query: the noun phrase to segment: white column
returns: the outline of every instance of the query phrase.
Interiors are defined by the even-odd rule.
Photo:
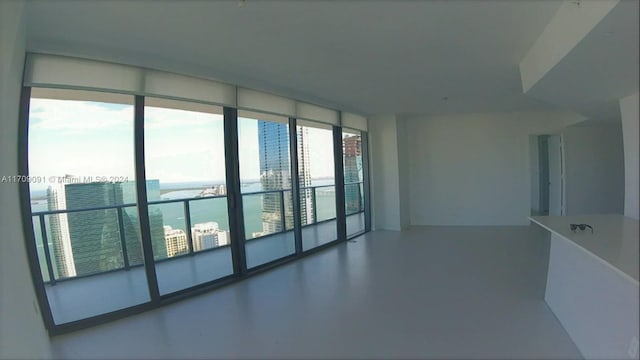
[[[639,93],[638,92],[627,97],[620,99],[620,109],[621,113],[624,150],[625,180],[625,197],[624,214],[629,217],[639,219],[639,149]]]
[[[369,141],[370,155],[372,204],[373,212],[372,217],[374,230],[402,230],[409,227],[408,161],[406,131],[403,119],[399,119],[394,115],[369,117]]]

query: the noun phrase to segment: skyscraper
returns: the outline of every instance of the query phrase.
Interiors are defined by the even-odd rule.
[[[187,235],[184,230],[178,229],[174,229],[170,226],[166,225],[168,226],[163,226],[164,232],[165,244],[167,257],[172,257],[178,255],[185,254],[189,252]]]
[[[308,140],[309,136],[307,127],[298,126],[297,131],[297,145],[298,167],[298,172],[300,191],[300,200],[301,222],[304,225],[312,223],[316,220],[313,217],[313,193],[311,177],[311,171],[309,149],[309,145]]]
[[[359,183],[363,177],[362,170],[362,162],[361,139],[360,135],[351,135],[343,138],[344,173],[345,191],[345,199],[346,213],[350,214],[358,212],[362,209],[362,197],[361,188]]]
[[[263,191],[278,190],[291,188],[291,175],[290,168],[289,147],[288,128],[286,124],[259,120],[258,125],[259,159],[260,163],[260,179]],[[285,197],[284,206],[285,213],[281,214],[281,195],[277,192],[262,194],[262,225],[263,229],[261,235],[282,231],[283,230],[282,217],[284,215],[286,223],[292,223],[293,215],[291,200]]]
[[[51,239],[53,243],[55,262],[54,266],[60,278],[101,272],[124,267],[124,259],[120,235],[124,237],[130,265],[142,263],[142,253],[137,209],[135,205],[119,210],[110,206],[136,203],[135,190],[135,182],[115,183],[105,182],[73,183],[51,185],[47,192],[49,210],[71,210],[97,208],[96,210],[71,212],[51,215]],[[150,214],[151,234],[162,232],[162,213]],[[158,179],[147,181],[150,199],[160,199]],[[160,253],[165,256],[164,237]],[[155,252],[159,244],[155,240],[153,246]]]
[[[220,230],[217,222],[208,222],[204,223],[199,223],[194,225],[191,230],[193,241],[193,250],[198,251],[229,244],[230,237],[227,231]]]
[[[258,124],[258,134],[260,169],[260,179],[263,191],[291,189],[291,175],[289,151],[289,136],[287,124],[260,120]],[[293,228],[293,210],[291,193],[290,191],[281,196],[279,192],[268,193],[262,195],[262,231],[253,236],[263,235],[284,230],[281,206],[281,198],[284,198],[284,222],[287,229]],[[299,177],[301,187],[311,186],[311,178],[309,162],[309,153],[307,140],[308,134],[305,128],[299,128],[297,139],[298,143]],[[303,193],[301,197],[302,217],[304,225],[312,215],[313,203],[309,192],[308,196]]]
[[[50,224],[49,226],[52,238],[53,246],[54,269],[58,277],[71,277],[76,276],[76,271],[73,259],[73,251],[69,229],[68,215],[65,213],[50,216]],[[57,183],[48,187],[47,196],[48,210],[67,209],[65,190],[65,184],[61,183]]]

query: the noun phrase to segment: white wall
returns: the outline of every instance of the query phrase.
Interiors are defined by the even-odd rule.
[[[622,140],[622,129],[619,123],[583,125],[579,124],[565,128],[562,133],[564,155],[565,185],[565,215],[616,213],[622,214],[624,206],[624,158]]]
[[[0,183],[0,202],[2,206],[0,220],[0,292],[0,358],[51,358],[49,339],[40,316],[30,275],[25,248],[17,184]],[[25,32],[24,3],[20,1],[0,1],[0,155],[0,176],[17,175],[17,137],[19,102],[26,41]]]
[[[625,184],[625,197],[624,212],[625,216],[631,217],[637,219],[639,218],[639,151],[639,93],[638,92],[620,100],[620,106],[622,122],[624,150]]]
[[[564,127],[583,120],[582,116],[572,113],[480,113],[452,115],[412,117],[407,120],[409,172],[410,210],[411,225],[527,225],[531,206],[531,187],[529,135],[559,133]]]
[[[403,119],[399,121],[395,115],[377,116],[369,118],[369,144],[370,152],[372,207],[372,227],[376,230],[401,230],[409,225],[408,207],[405,202],[409,195],[406,184],[408,183],[406,167],[407,166],[406,155],[407,149],[401,138],[406,131]]]

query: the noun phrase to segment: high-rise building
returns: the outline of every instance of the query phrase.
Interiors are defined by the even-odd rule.
[[[291,189],[291,182],[288,124],[259,120],[258,125],[259,158],[260,164],[260,179],[263,191]],[[281,202],[282,198],[280,192],[262,194],[262,232],[253,235],[265,235],[283,230],[283,216],[287,228],[293,224],[293,208],[290,196],[284,196],[284,207]],[[282,214],[281,208],[284,208],[284,214]]]
[[[343,137],[344,174],[345,190],[345,205],[347,214],[358,212],[362,209],[362,194],[360,184],[355,184],[360,182],[363,177],[362,170],[362,157],[361,136],[357,135]]]
[[[312,223],[316,220],[313,217],[313,193],[311,177],[311,171],[308,138],[309,140],[308,127],[298,127],[297,137],[298,172],[300,191],[300,200],[301,222],[304,225]]]
[[[229,244],[230,239],[228,231],[220,230],[217,222],[208,222],[204,223],[199,223],[194,225],[191,230],[193,241],[193,250],[198,251]]]
[[[64,213],[50,216],[50,223],[49,227],[53,245],[54,269],[58,277],[71,277],[76,276],[75,264],[73,260],[73,251],[69,229],[68,215]],[[48,210],[67,209],[66,203],[65,186],[63,183],[57,183],[48,187],[47,196]]]
[[[291,189],[291,175],[289,151],[289,136],[287,124],[260,120],[258,124],[260,171],[260,178],[263,191],[287,189]],[[262,195],[262,231],[254,233],[253,236],[259,236],[284,230],[281,205],[281,198],[284,202],[284,222],[287,229],[291,229],[293,225],[293,210],[291,192],[284,193],[274,192]],[[298,127],[297,139],[298,171],[300,188],[310,188],[301,191],[301,214],[302,224],[313,223],[313,202],[311,184],[310,160],[308,142],[308,131],[306,127]]]
[[[59,277],[67,277],[101,272],[119,268],[124,266],[123,246],[121,240],[121,234],[124,238],[130,265],[141,264],[143,260],[135,192],[135,182],[114,183],[106,182],[92,182],[88,183],[70,182],[50,186],[47,192],[49,210],[71,210],[97,208],[96,210],[80,211],[51,215],[51,240],[54,248],[55,268]],[[150,213],[150,221],[152,237],[159,232],[163,233],[162,225],[163,221],[161,213]],[[150,199],[159,200],[159,180],[148,180],[147,185]],[[154,252],[161,245],[160,256],[166,256],[163,237],[159,245],[157,240],[153,239]],[[108,207],[132,203],[132,206],[119,209]]]
[[[166,225],[168,226],[163,226],[166,250],[167,257],[171,257],[179,255],[189,253],[187,235],[184,230],[178,229],[174,229],[170,226]]]
[[[154,259],[161,259],[167,257],[163,229],[164,222],[162,210],[156,206],[148,206],[151,239]],[[147,198],[149,202],[161,200],[160,189],[160,183],[158,179],[147,180],[146,184]],[[136,195],[135,182],[120,183],[127,203],[135,203]],[[127,242],[129,249],[134,248],[140,251],[139,257],[133,257],[129,254],[130,264],[142,264],[143,260],[141,243],[139,239],[134,239],[135,243],[132,241],[131,246],[128,238]],[[139,224],[138,219],[138,209],[135,207],[129,207],[124,210],[129,214],[130,218],[135,220],[135,224]]]

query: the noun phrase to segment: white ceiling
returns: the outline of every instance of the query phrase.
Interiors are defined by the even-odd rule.
[[[584,115],[592,122],[620,121],[620,109],[618,100],[638,91],[639,77],[639,2],[635,0],[626,0],[620,2],[555,66],[526,93],[529,95]]]
[[[562,3],[554,0],[382,1],[285,1],[247,0],[241,8],[236,1],[33,1],[28,4],[28,50],[89,57],[213,78],[364,114],[428,114],[462,112],[516,111],[550,110],[551,106],[522,94],[518,64]]]

